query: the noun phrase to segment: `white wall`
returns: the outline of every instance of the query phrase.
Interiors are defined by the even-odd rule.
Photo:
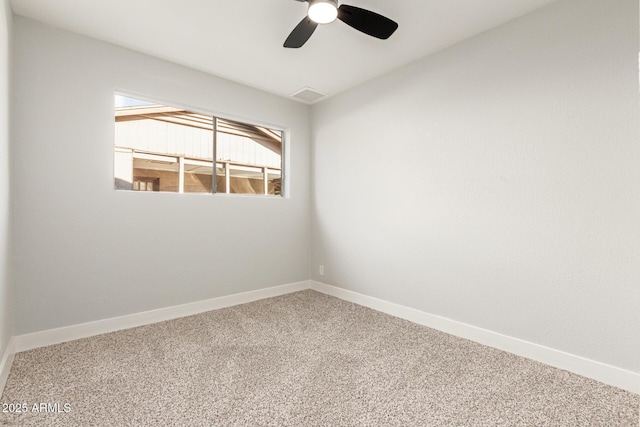
[[[309,173],[309,107],[128,50],[52,28],[18,16],[14,22],[14,94],[12,159],[12,197],[14,218],[16,299],[20,307],[16,317],[16,335],[49,329],[304,280],[308,278],[308,247],[310,222]],[[113,191],[113,88],[204,112],[221,113],[242,119],[290,128],[289,162],[291,182],[288,199],[216,195],[145,194]]]
[[[10,131],[9,124],[11,49],[12,15],[8,0],[3,0],[0,9],[0,363],[13,332],[12,327],[12,295],[8,271],[10,230],[9,178],[9,145]]]
[[[638,1],[569,0],[561,1],[315,106],[312,111],[313,165],[313,243],[311,267],[313,279],[637,372],[640,368],[640,226],[640,115],[638,91]],[[325,277],[318,276],[318,264],[325,264]]]

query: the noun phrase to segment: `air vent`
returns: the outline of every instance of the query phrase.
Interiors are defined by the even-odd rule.
[[[309,87],[305,87],[290,95],[292,97],[298,100],[308,104],[312,104],[324,97],[325,95]]]

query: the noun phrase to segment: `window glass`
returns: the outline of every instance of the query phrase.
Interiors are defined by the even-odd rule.
[[[187,193],[223,193],[281,195],[283,132],[265,127],[229,120],[165,105],[152,103],[120,95],[115,95],[115,129],[114,170],[115,188],[119,190],[148,191]]]

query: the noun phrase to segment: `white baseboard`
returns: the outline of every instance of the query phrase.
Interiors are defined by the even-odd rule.
[[[505,335],[414,309],[319,282],[311,281],[310,286],[313,290],[361,305],[453,335],[467,339],[524,357],[589,378],[635,393],[640,395],[640,374],[575,355]]]
[[[9,374],[12,364],[14,358],[15,350],[15,339],[12,337],[9,341],[8,345],[0,361],[0,397],[2,396]]]
[[[102,334],[197,314],[213,310],[237,305],[308,289],[310,285],[308,281],[294,283],[200,301],[128,315],[32,333],[15,337],[15,352],[19,352]]]
[[[76,325],[16,336],[10,342],[0,364],[0,394],[4,387],[13,359],[14,353],[120,330],[146,325],[273,297],[303,290],[310,289],[370,308],[432,328],[556,367],[635,393],[640,395],[640,374],[533,343],[386,301],[337,287],[314,281],[304,281],[295,283],[215,298],[207,300]]]

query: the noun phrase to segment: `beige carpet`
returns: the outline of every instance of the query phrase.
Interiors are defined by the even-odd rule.
[[[31,426],[450,426],[638,426],[640,396],[578,376],[312,291],[305,291],[157,324],[56,345],[17,354],[1,402],[27,404],[27,414],[0,414],[0,425]],[[34,404],[46,403],[59,413],[32,413]]]

